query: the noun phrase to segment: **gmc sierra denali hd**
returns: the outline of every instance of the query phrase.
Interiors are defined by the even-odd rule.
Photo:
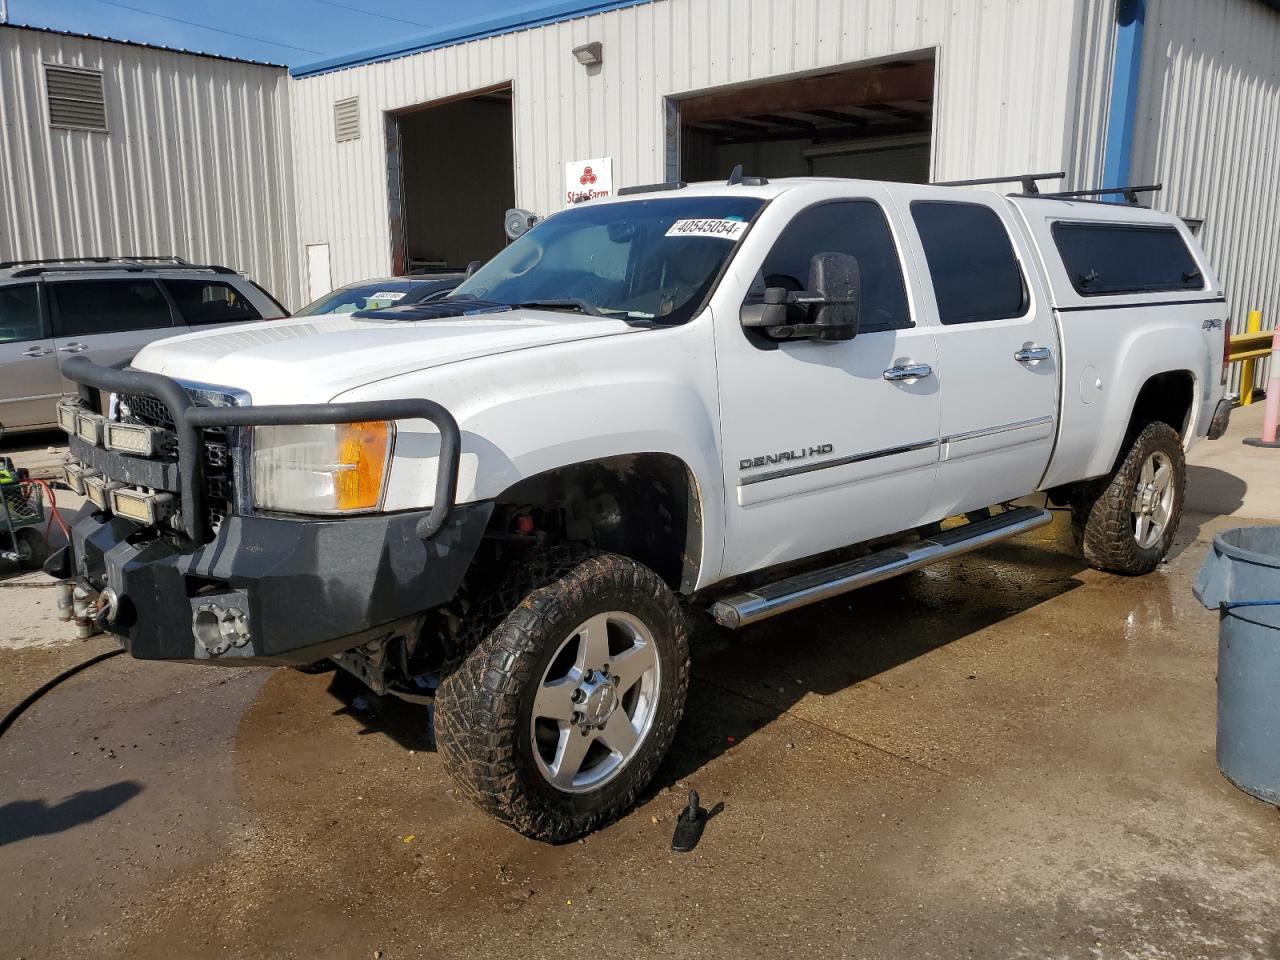
[[[630,808],[673,741],[689,685],[688,630],[702,616],[733,629],[1049,523],[1049,510],[1013,502],[1037,492],[1072,511],[1084,557],[1096,568],[1131,575],[1152,571],[1169,549],[1182,511],[1186,449],[1200,437],[1221,435],[1232,404],[1223,397],[1224,295],[1198,243],[1178,218],[1135,205],[953,186],[735,176],[727,183],[638,187],[546,217],[440,301],[192,334],[146,346],[125,371],[73,357],[63,370],[82,390],[58,408],[71,441],[65,481],[88,496],[68,548],[48,561],[82,617],[103,625],[138,658],[235,665],[336,663],[380,693],[434,697],[437,740],[451,775],[480,806],[527,836],[560,842],[597,828]]]

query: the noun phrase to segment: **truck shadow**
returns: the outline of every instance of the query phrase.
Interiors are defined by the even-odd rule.
[[[644,796],[648,798],[686,778],[789,710],[810,693],[822,697],[868,682],[898,666],[1023,613],[1081,586],[1086,568],[1072,542],[1068,512],[1059,511],[1053,524],[1041,531],[734,632],[708,625],[692,642],[692,679],[685,717],[671,751]],[[383,734],[407,750],[432,750],[430,708],[375,695],[341,669],[332,676],[329,691],[342,705],[334,712],[350,714],[361,723],[360,735]],[[1213,516],[1195,512],[1184,517],[1172,554],[1176,555],[1196,542],[1201,526]]]
[[[1066,551],[1045,548],[1029,540],[1000,545],[785,615],[735,633],[717,628],[705,631],[693,651],[693,676],[685,721],[672,749],[649,790],[653,794],[682,780],[788,711],[809,694],[825,697],[873,679],[899,666],[1030,609],[1083,585],[1078,575],[1087,568],[1079,558]]]

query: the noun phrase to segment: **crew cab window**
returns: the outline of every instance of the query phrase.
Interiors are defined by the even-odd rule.
[[[103,280],[99,281],[67,281],[47,284],[53,306],[54,330],[56,336],[71,337],[152,329],[173,326],[168,302],[157,284],[150,280]]]
[[[1173,226],[1151,226],[1128,224],[1055,222],[1052,228],[1054,240],[1074,289],[1083,296],[1147,292],[1204,290],[1204,278],[1180,233]]]
[[[35,284],[0,286],[0,344],[44,339],[39,302],[38,290]]]
[[[176,304],[182,321],[191,326],[221,323],[246,322],[262,319],[260,312],[237,290],[227,283],[198,280],[163,280],[164,285]]]
[[[1006,228],[995,211],[985,205],[945,201],[914,201],[910,208],[925,254],[942,324],[958,324],[1022,317],[1028,306],[1026,286]]]
[[[860,332],[869,332],[912,327],[900,257],[885,215],[878,204],[867,199],[824,203],[802,211],[786,227],[766,258],[748,299],[760,300],[766,287],[783,287],[792,292],[807,289],[811,259],[817,254],[831,252],[850,254],[858,260],[860,281]]]

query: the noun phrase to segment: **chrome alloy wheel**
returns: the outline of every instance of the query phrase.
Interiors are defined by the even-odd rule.
[[[1172,516],[1175,490],[1173,465],[1167,454],[1157,451],[1149,456],[1142,466],[1131,504],[1131,527],[1135,540],[1140,548],[1149,549],[1158,545],[1167,528]]]
[[[572,632],[554,654],[539,684],[530,720],[533,753],[541,773],[551,785],[562,792],[581,793],[598,789],[614,778],[639,751],[654,723],[661,686],[661,670],[654,638],[643,622],[627,612],[613,611],[594,616]]]

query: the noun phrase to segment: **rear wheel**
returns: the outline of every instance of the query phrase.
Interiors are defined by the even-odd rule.
[[[528,837],[561,843],[603,826],[630,808],[668,750],[683,711],[690,676],[685,622],[673,593],[653,571],[625,557],[606,554],[585,558],[551,558],[523,567],[474,624],[485,636],[458,669],[441,683],[437,696],[437,739],[448,769],[465,794],[490,813]]]
[[[1117,469],[1108,477],[1079,488],[1072,501],[1074,527],[1086,561],[1099,570],[1132,575],[1151,572],[1167,554],[1172,545],[1183,507],[1186,467],[1181,438],[1170,425],[1158,421],[1147,425],[1136,437]]]

